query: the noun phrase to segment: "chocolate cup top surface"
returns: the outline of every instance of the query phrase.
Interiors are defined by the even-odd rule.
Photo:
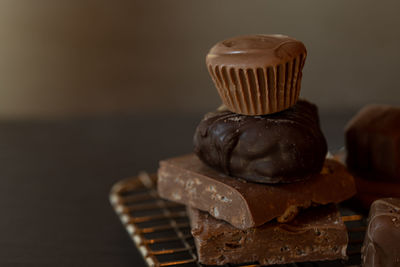
[[[307,51],[303,43],[293,38],[284,35],[276,34],[273,35],[261,34],[255,35],[246,35],[234,37],[217,43],[210,50],[206,58],[207,65],[215,65],[236,67],[243,68],[251,68],[271,66],[284,63],[292,60],[301,54],[306,55]]]

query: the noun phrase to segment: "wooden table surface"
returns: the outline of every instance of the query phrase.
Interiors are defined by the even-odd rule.
[[[145,266],[144,262],[109,204],[108,196],[111,186],[120,179],[135,175],[142,170],[154,172],[160,159],[190,152],[192,148],[192,136],[201,114],[164,114],[160,116],[142,116],[108,117],[51,121],[0,121],[0,208],[2,212],[0,222],[0,266]],[[338,149],[343,143],[343,129],[345,122],[354,114],[350,112],[321,114],[322,127],[326,135],[331,149]]]

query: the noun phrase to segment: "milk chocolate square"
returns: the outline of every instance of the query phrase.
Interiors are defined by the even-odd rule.
[[[217,171],[207,166],[193,154],[182,156],[161,161],[158,173],[158,192],[160,197],[196,208],[208,212],[217,219],[221,219],[240,229],[245,229],[261,225],[276,218],[281,222],[287,222],[294,218],[298,212],[299,208],[305,208],[317,204],[337,203],[349,198],[354,195],[356,191],[353,178],[342,164],[334,160],[326,160],[322,172],[304,181],[294,183],[273,185],[248,182],[231,177]]]
[[[362,249],[362,261],[364,267],[369,267],[400,266],[400,198],[383,198],[375,201],[371,206],[368,222],[368,227],[366,233],[365,240]]]
[[[257,262],[262,265],[279,264],[284,264],[296,262],[342,259],[346,258],[346,251],[348,240],[347,231],[335,206],[331,205],[311,208],[303,212],[289,223],[283,223],[271,222],[258,227],[245,230],[240,230],[221,220],[217,220],[207,213],[192,208],[188,208],[192,231],[199,261],[204,264],[219,265],[230,263],[236,264]]]

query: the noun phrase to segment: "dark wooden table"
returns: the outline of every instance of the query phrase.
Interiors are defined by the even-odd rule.
[[[0,121],[0,207],[1,211],[0,228],[0,266],[145,266],[144,262],[109,204],[108,196],[111,186],[122,178],[136,175],[141,170],[152,172],[156,170],[160,159],[190,152],[192,148],[192,136],[197,123],[202,115],[163,114],[162,116],[138,116],[112,117],[51,121]],[[354,112],[322,114],[321,121],[331,149],[338,149],[343,143],[343,126]]]

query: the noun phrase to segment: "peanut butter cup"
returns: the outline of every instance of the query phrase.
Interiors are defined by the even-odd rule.
[[[210,74],[217,88],[219,94],[223,102],[230,111],[241,114],[252,115],[258,115],[274,113],[288,108],[295,104],[298,98],[300,90],[302,74],[302,69],[305,62],[307,52],[303,43],[290,37],[282,35],[271,35],[260,34],[256,35],[251,35],[241,36],[221,41],[211,48],[206,58],[206,63]]]

